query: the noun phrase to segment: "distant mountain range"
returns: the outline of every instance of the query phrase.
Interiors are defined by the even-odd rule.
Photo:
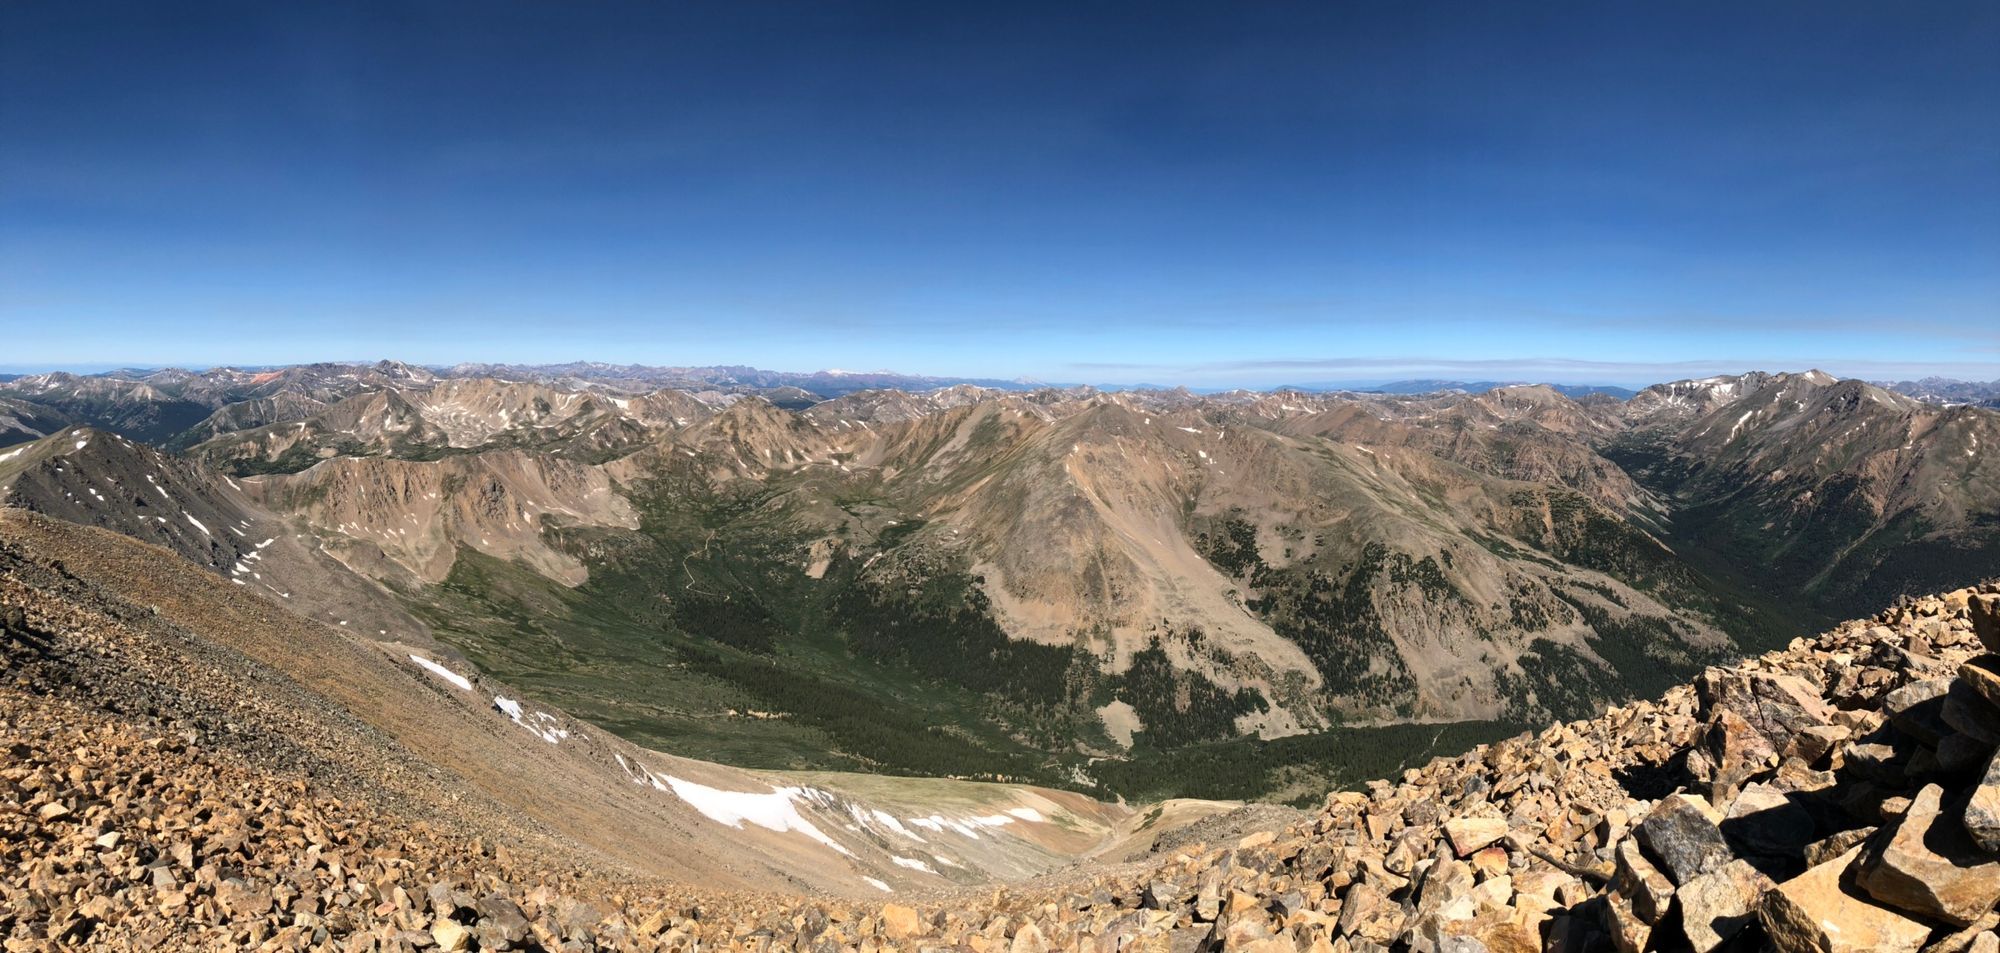
[[[1934,377],[1929,377],[1917,381],[1883,382],[1876,385],[1896,392],[1930,402],[1951,405],[1967,404],[1990,407],[2000,407],[2000,380],[1988,382],[1973,382]]]
[[[590,364],[437,369],[382,364],[32,375],[0,384],[0,482],[6,504],[154,542],[291,612],[405,640],[442,640],[487,674],[648,746],[756,767],[825,768],[1004,779],[1130,796],[1319,793],[1370,732],[1447,721],[1474,733],[1581,713],[1904,594],[2000,572],[2000,415],[1818,373],[1720,376],[1575,398],[1551,386],[1411,381],[1402,393],[1120,391],[985,384],[814,391],[900,375],[770,375],[747,368],[659,369]]]
[[[1432,379],[1413,379],[1388,382],[1375,386],[1343,387],[1323,385],[1309,389],[1328,390],[1356,390],[1369,393],[1404,394],[1419,394],[1461,391],[1468,393],[1481,393],[1503,387],[1529,386],[1537,382],[1527,381],[1463,381]],[[1637,393],[1634,389],[1604,384],[1546,384],[1551,388],[1569,397],[1578,398],[1595,394],[1627,399]]]

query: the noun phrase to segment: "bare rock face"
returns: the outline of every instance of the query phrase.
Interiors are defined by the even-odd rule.
[[[1858,846],[1836,859],[1816,867],[1764,894],[1757,915],[1773,946],[1782,953],[1916,953],[1931,936],[1929,927],[1892,909],[1869,902],[1843,887],[1843,877],[1861,854]]]

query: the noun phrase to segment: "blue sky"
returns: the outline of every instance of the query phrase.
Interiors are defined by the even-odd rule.
[[[1987,3],[1061,4],[56,3],[0,4],[0,366],[259,363],[354,359],[743,363],[790,370],[838,367],[1067,381],[1227,385],[1430,376],[1636,383],[1729,370],[1819,367],[1857,377],[2000,377],[2000,5]]]

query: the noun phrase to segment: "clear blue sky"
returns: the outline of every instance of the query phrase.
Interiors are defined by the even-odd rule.
[[[16,0],[0,5],[0,365],[265,363],[391,357],[418,362],[603,360],[1217,385],[1428,376],[1642,382],[1713,371],[1818,366],[1849,375],[2000,377],[2000,9],[1994,3],[1281,3],[1140,4],[558,3],[98,3]]]

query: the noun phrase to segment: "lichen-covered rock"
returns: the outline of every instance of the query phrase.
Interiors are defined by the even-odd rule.
[[[1635,829],[1639,842],[1662,866],[1677,885],[1683,885],[1730,862],[1734,858],[1719,826],[1720,816],[1706,800],[1698,795],[1677,793],[1661,800]]]

